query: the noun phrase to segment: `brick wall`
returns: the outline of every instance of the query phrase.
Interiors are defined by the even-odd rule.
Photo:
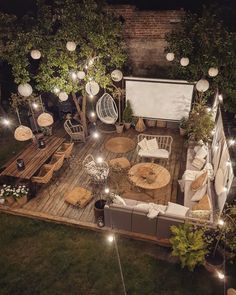
[[[182,15],[185,14],[183,10],[150,11],[140,11],[135,6],[127,5],[115,5],[107,7],[108,11],[112,12],[119,16],[122,16],[125,22],[124,29],[124,36],[126,40],[128,53],[132,66],[134,75],[140,75],[144,76],[148,75],[155,76],[155,71],[159,68],[161,68],[167,64],[165,57],[164,50],[166,44],[165,39],[165,34],[178,26]]]

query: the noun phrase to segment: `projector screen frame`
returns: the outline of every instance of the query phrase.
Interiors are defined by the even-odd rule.
[[[180,85],[191,85],[195,86],[196,82],[189,82],[185,80],[172,80],[166,79],[150,78],[132,77],[125,76],[123,79],[124,79],[124,86],[126,90],[126,82],[129,81],[135,81],[155,83],[171,84]],[[161,118],[147,117],[143,116],[142,118],[144,119],[153,120],[158,120],[172,122],[180,122],[180,120],[167,119]],[[190,108],[189,112],[191,111],[193,102],[194,87],[193,87],[191,95]],[[125,96],[125,105],[127,99],[125,94]]]

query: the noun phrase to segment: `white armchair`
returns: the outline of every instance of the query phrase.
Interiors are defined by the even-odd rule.
[[[171,136],[165,135],[157,135],[143,134],[139,134],[138,137],[137,152],[139,157],[144,158],[142,157],[152,158],[165,159],[169,161],[171,153],[171,150],[173,139]]]

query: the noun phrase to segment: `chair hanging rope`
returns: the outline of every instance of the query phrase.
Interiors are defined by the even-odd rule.
[[[110,94],[106,93],[104,93],[100,99],[98,101],[96,105],[96,110],[98,117],[103,123],[108,124],[113,124],[117,121],[118,117],[118,112],[116,104],[114,100]]]

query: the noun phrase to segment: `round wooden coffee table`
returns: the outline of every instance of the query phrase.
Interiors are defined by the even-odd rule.
[[[128,176],[129,174],[129,179],[133,185],[146,190],[156,190],[164,187],[169,184],[171,176],[168,170],[162,166],[154,163],[141,163],[134,165],[129,171]],[[147,175],[149,171],[152,171],[152,176],[154,173],[153,182],[149,183]]]

